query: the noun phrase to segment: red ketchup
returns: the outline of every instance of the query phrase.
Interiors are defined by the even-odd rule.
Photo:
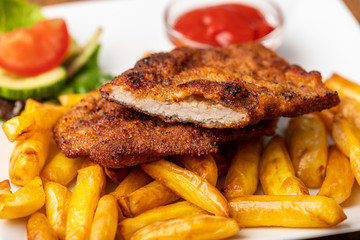
[[[222,46],[242,42],[253,41],[263,37],[275,29],[268,24],[261,12],[253,7],[241,4],[231,4],[229,3],[192,10],[184,14],[177,19],[174,25],[175,30],[181,33],[191,40],[215,46]]]

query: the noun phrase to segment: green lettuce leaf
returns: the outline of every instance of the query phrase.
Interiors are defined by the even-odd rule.
[[[30,27],[35,23],[41,20],[45,19],[41,12],[41,7],[35,4],[29,3],[23,0],[0,0],[0,33],[11,31],[17,28],[24,27]]]
[[[65,94],[80,93],[86,93],[101,86],[104,83],[112,79],[114,77],[109,74],[104,74],[100,69],[97,62],[100,46],[99,44],[97,48],[94,52],[90,58],[86,63],[79,71],[70,81],[65,88],[61,91],[59,95]]]

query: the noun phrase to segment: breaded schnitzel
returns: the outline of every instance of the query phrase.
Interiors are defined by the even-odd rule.
[[[111,82],[101,87],[102,95],[106,98],[145,113],[152,116],[157,116],[168,122],[191,122],[209,128],[237,128],[255,124],[264,119],[272,119],[282,116],[293,117],[331,107],[339,103],[339,98],[336,92],[329,89],[323,84],[320,73],[316,71],[307,72],[297,65],[291,65],[272,51],[264,47],[259,43],[244,43],[225,47],[218,47],[202,50],[193,49],[185,47],[177,48],[170,52],[157,53],[138,61],[134,67],[117,77]]]
[[[97,162],[106,167],[116,168],[135,165],[169,155],[181,155],[186,154],[195,155],[206,154],[217,151],[217,145],[238,138],[249,138],[261,135],[272,135],[276,127],[276,120],[263,121],[257,125],[235,130],[233,129],[208,129],[197,126],[193,124],[169,124],[164,122],[160,119],[151,117],[102,98],[99,92],[91,92],[79,103],[62,116],[58,121],[53,131],[55,141],[62,152],[68,157],[74,158],[80,156],[90,156],[90,159]]]

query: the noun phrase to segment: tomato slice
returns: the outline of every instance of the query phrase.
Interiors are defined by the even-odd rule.
[[[0,66],[8,71],[22,75],[36,75],[47,71],[59,65],[63,60],[67,54],[70,44],[70,38],[65,21],[62,19],[52,19],[38,22],[29,28],[21,28],[0,35]]]

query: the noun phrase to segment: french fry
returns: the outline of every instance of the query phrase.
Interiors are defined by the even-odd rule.
[[[359,130],[360,130],[360,103],[357,101],[353,99],[349,98],[343,98],[340,103],[338,107],[339,111],[339,113],[342,116],[350,122]]]
[[[233,198],[238,196],[249,195],[254,194],[257,189],[259,176],[258,171],[260,158],[263,145],[263,138],[258,138],[250,140],[238,142],[236,148],[236,152],[233,158],[225,180],[224,186],[222,190],[224,194],[227,199]]]
[[[188,201],[202,208],[207,211],[216,215],[225,217],[229,216],[228,211],[228,203],[224,196],[219,191],[219,190],[212,185],[205,179],[192,172],[165,160],[156,161],[141,165],[142,169],[149,175],[173,191],[178,195]]]
[[[104,195],[99,201],[94,217],[91,229],[90,236],[90,240],[105,240],[114,239],[116,234],[118,219],[118,211],[115,211],[118,207],[117,201],[115,197],[111,195]]]
[[[28,240],[57,240],[58,238],[54,230],[49,223],[48,219],[46,217],[43,213],[37,212],[32,215],[29,219],[27,225],[27,232]]]
[[[360,140],[358,136],[359,136],[360,132],[353,124],[343,117],[339,115],[337,115],[334,119],[333,127],[332,136],[337,146],[346,156],[350,157],[351,152],[351,148],[355,146],[360,148]]]
[[[129,217],[133,217],[138,215],[150,209],[157,207],[162,206],[175,201],[179,199],[180,197],[158,181],[154,181],[142,187],[131,193],[125,197],[119,200],[119,204],[125,216]]]
[[[350,161],[351,168],[357,182],[360,183],[360,140],[359,136],[360,132],[354,125],[342,117],[340,116],[335,116],[334,120],[333,129],[332,135],[337,147],[347,156],[349,157]]]
[[[264,193],[268,195],[298,195],[309,194],[308,190],[302,181],[296,177],[289,155],[286,148],[284,139],[278,135],[275,135],[270,141],[265,148],[262,155],[260,162],[260,167],[259,176],[262,186]]]
[[[105,168],[104,167],[105,173],[110,179],[111,180],[115,183],[121,183],[122,180],[126,177],[128,173],[128,169],[126,168],[120,168],[116,169],[110,168]]]
[[[331,77],[324,82],[327,87],[335,91],[337,91],[340,97],[349,97],[355,99],[356,101],[360,101],[360,86],[353,82],[337,74],[333,74]]]
[[[287,131],[287,139],[290,157],[292,161],[296,176],[309,188],[319,188],[321,185],[325,176],[325,171],[327,163],[327,153],[328,149],[327,142],[327,134],[325,126],[319,118],[314,114],[307,114],[291,119]]]
[[[58,183],[54,182],[47,182],[44,187],[45,191],[46,201],[45,208],[46,206],[46,215],[49,221],[49,223],[55,231],[59,239],[65,239],[66,226],[66,222],[68,210],[69,205],[72,193],[68,189],[62,185]]]
[[[240,229],[238,225],[234,219],[224,217],[208,215],[191,215],[182,217],[154,223],[143,228],[136,232],[130,240],[149,240],[174,239],[221,239],[229,237],[237,233]]]
[[[125,216],[131,217],[136,216],[141,213],[150,209],[157,207],[162,206],[175,201],[179,199],[179,196],[162,184],[157,181],[154,181],[137,190],[125,197],[120,199],[119,203],[123,212]],[[211,155],[205,155],[201,157],[185,156],[180,156],[175,159],[182,164],[190,170],[197,173],[200,176],[208,180],[211,184],[216,185],[217,177],[218,172],[215,161]]]
[[[317,112],[315,113],[323,123],[327,131],[327,132],[331,133],[332,131],[332,127],[333,121],[335,114],[334,112],[329,109],[325,109],[320,112]]]
[[[272,226],[303,228],[314,228],[331,227],[341,222],[347,218],[341,207],[335,200],[323,196],[301,195],[280,196],[258,195],[253,195],[251,196],[243,196],[232,199],[229,202],[231,214],[240,226],[249,227]]]
[[[33,112],[43,107],[44,106],[43,103],[37,101],[33,99],[27,99],[26,102],[24,109],[22,113],[28,113]]]
[[[193,156],[187,155],[177,156],[176,161],[180,163],[186,168],[191,171],[195,172],[200,176],[206,179],[210,183],[215,186],[217,182],[218,175],[218,171],[217,166],[215,160],[211,154],[207,154],[209,155]]]
[[[10,142],[16,142],[14,141],[24,140],[34,134],[35,130],[36,122],[34,117],[27,117],[32,114],[26,114],[28,115],[22,115],[16,116],[8,120],[4,123],[2,124],[2,128],[6,136]]]
[[[89,167],[90,166],[94,166],[99,165],[93,161],[91,161],[87,156],[82,163],[81,167],[80,168],[80,169]]]
[[[79,170],[78,173],[77,180],[69,205],[66,226],[66,235],[65,239],[88,239],[90,234],[90,230],[93,219],[94,213],[99,200],[104,191],[105,183],[106,178],[102,168],[98,165],[94,165]]]
[[[43,187],[41,177],[36,177],[24,186],[14,193],[12,193],[6,183],[3,183],[3,189],[0,193],[0,219],[15,219],[23,217],[28,216],[39,210],[45,203],[45,195]]]
[[[59,107],[59,105],[51,102],[39,102],[33,99],[27,99],[26,102],[24,109],[22,113],[28,113],[36,111],[41,108],[46,107]]]
[[[111,194],[116,197],[118,201],[120,201],[126,196],[138,189],[144,186],[152,181],[151,177],[150,177],[139,167],[133,167],[130,171],[130,172],[125,178],[117,187]]]
[[[31,112],[26,112],[5,122],[2,126],[5,134],[10,142],[19,141],[25,140],[30,137],[37,132],[42,131],[50,131],[53,126],[61,115],[65,112],[65,108],[59,106],[54,107],[46,107],[40,108],[35,111]],[[43,120],[46,119],[46,121]]]
[[[59,100],[62,106],[66,107],[68,109],[75,105],[83,99],[86,95],[87,94],[66,94],[58,97]]]
[[[50,159],[43,169],[40,175],[43,179],[45,179],[48,181],[53,181],[65,186],[69,183],[76,177],[77,173],[77,172],[80,168],[82,164],[84,159],[83,157],[75,158],[67,158],[63,153],[59,151],[52,159]]]
[[[204,214],[208,213],[204,210],[186,201],[179,202],[151,209],[133,218],[129,218],[125,219],[119,223],[118,228],[117,235],[119,239],[129,240],[134,233],[140,229],[155,222],[164,221],[169,219],[176,218],[189,215],[200,214]]]
[[[126,218],[123,213],[118,203],[117,202],[118,217],[118,223],[119,223],[125,219],[126,219]]]
[[[350,159],[350,165],[353,173],[359,185],[360,183],[360,148],[358,146],[354,146],[351,148]]]
[[[10,181],[7,179],[0,182],[0,196],[4,197],[5,195],[9,195],[11,194],[11,190]]]
[[[214,153],[211,154],[215,160],[218,170],[218,176],[220,177],[226,175],[230,166],[230,164],[229,162],[223,155],[219,150],[218,152]]]
[[[32,113],[44,107],[45,104],[39,102],[32,99],[28,99],[26,102],[25,107],[20,116],[17,116],[5,122],[2,126],[3,129],[5,134],[10,142],[13,142],[19,140],[23,140],[31,136],[35,131],[34,127],[36,123],[34,115],[28,113]],[[48,104],[45,105],[48,106]],[[25,115],[25,117],[22,116]]]
[[[351,194],[352,188],[354,181],[354,176],[352,172],[349,160],[336,146],[330,146],[329,149],[328,164],[326,170],[326,176],[322,185],[317,195],[324,196],[332,198],[339,204],[346,200]]]
[[[333,127],[332,132],[332,136],[334,140],[337,147],[348,157],[350,157],[350,150],[352,146],[360,146],[360,140],[356,137],[359,133],[360,131],[357,130],[354,125],[341,116],[337,115],[334,119]]]
[[[66,109],[63,107],[59,105],[53,105],[49,104],[51,105],[45,106],[34,112],[28,114],[34,115],[37,127],[37,129],[50,130],[51,130],[59,118],[60,117],[65,113]],[[46,121],[43,120],[46,119]]]
[[[177,200],[179,196],[162,184],[156,181],[154,181],[140,188],[126,196],[118,198],[119,204],[125,216],[130,217],[136,216],[141,213],[150,209],[168,204]],[[190,156],[184,157],[180,156],[175,159],[180,162],[186,166],[191,170],[197,172],[201,176],[210,179],[215,186],[217,179],[217,169],[215,161],[209,154],[204,157],[194,157]]]
[[[51,138],[51,131],[41,131],[34,134],[29,138],[23,141],[20,141],[15,144],[13,151],[10,158],[9,169],[9,176],[12,183],[23,186],[24,185],[39,175],[43,167],[48,156]]]

